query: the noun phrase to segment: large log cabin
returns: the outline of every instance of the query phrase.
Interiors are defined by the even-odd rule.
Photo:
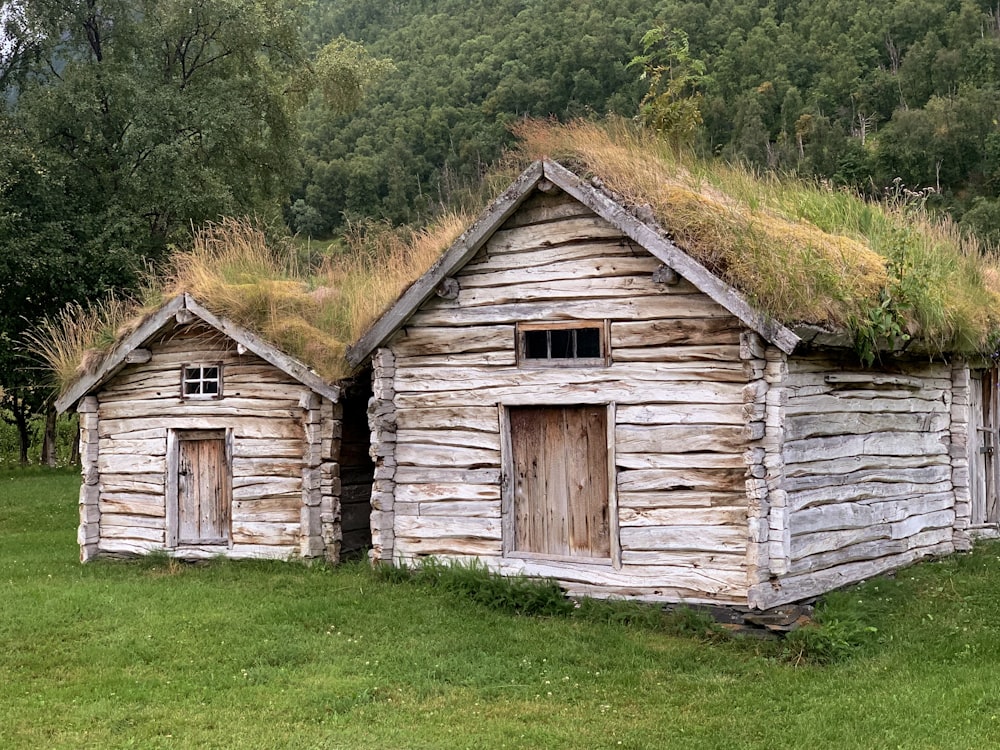
[[[554,577],[573,594],[721,604],[763,609],[807,598],[932,555],[967,549],[974,534],[994,534],[998,518],[995,460],[997,381],[991,362],[888,353],[873,368],[860,365],[849,336],[808,326],[788,327],[756,310],[745,297],[675,245],[661,226],[630,211],[610,193],[549,160],[532,164],[348,352],[350,365],[372,362],[374,395],[369,414],[376,463],[371,522],[374,561],[396,565],[413,565],[426,556],[484,563],[497,572]]]

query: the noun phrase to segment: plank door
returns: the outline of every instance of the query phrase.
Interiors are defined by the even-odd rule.
[[[181,433],[178,437],[177,486],[177,535],[179,544],[228,544],[230,539],[230,490],[231,484],[226,456],[225,432],[221,431],[198,431],[187,433]]]
[[[1000,519],[1000,508],[998,502],[998,436],[998,385],[996,367],[989,370],[973,371],[970,383],[969,427],[970,445],[969,465],[970,475],[971,525],[976,526],[999,523]]]
[[[563,407],[511,407],[508,413],[513,470],[513,550],[557,557],[608,559],[611,554],[607,433],[607,407],[586,405]]]

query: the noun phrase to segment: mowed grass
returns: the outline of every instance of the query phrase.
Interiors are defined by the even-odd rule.
[[[572,618],[529,618],[503,614],[424,586],[378,579],[363,564],[331,568],[296,564],[232,563],[181,565],[165,561],[78,563],[75,539],[77,478],[74,474],[5,473],[0,478],[0,748],[664,748],[964,748],[997,746],[1000,736],[1000,546],[982,543],[975,553],[917,567],[832,597],[824,613],[832,633],[846,622],[876,628],[868,643],[835,665],[795,665],[773,647],[743,642],[708,643],[636,627]]]

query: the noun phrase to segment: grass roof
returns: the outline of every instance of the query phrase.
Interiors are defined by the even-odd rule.
[[[932,221],[920,208],[905,204],[875,205],[849,193],[794,179],[758,175],[745,169],[678,156],[668,145],[623,120],[600,123],[524,121],[516,129],[521,144],[492,178],[492,184],[506,186],[515,172],[536,158],[551,157],[584,176],[594,177],[624,205],[652,215],[672,241],[749,298],[752,303],[786,325],[806,323],[853,335],[863,358],[872,359],[883,340],[919,342],[924,350],[941,353],[992,354],[1000,338],[1000,263],[950,224]],[[198,231],[190,248],[175,254],[170,273],[152,281],[141,302],[128,305],[113,301],[67,311],[37,328],[31,345],[49,363],[60,391],[98,362],[116,338],[135,327],[144,315],[175,294],[186,291],[215,313],[252,330],[332,381],[348,374],[343,352],[469,226],[473,217],[451,213],[424,230],[396,229],[369,223],[349,233],[346,253],[327,257],[319,268],[303,268],[289,242],[269,242],[263,230],[248,221],[227,220]]]
[[[754,305],[788,326],[807,323],[853,334],[861,354],[870,359],[883,339],[909,340],[923,350],[936,353],[993,354],[1000,338],[1000,266],[995,252],[981,248],[973,238],[964,237],[952,223],[930,218],[919,204],[873,204],[846,190],[836,190],[800,179],[758,174],[746,169],[679,156],[663,141],[619,119],[599,124],[580,121],[564,125],[529,120],[517,127],[522,159],[553,158],[583,176],[599,177],[603,185],[628,206],[648,206],[668,237],[732,286],[744,293]]]

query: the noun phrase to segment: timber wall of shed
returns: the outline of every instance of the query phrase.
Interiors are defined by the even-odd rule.
[[[784,556],[783,575],[758,602],[765,607],[810,597],[903,565],[925,556],[952,552],[956,517],[952,451],[952,367],[947,364],[893,362],[892,372],[862,369],[829,356],[789,357],[778,418],[783,425],[781,453],[783,494],[787,508],[785,533],[776,547]]]
[[[80,532],[87,557],[99,553],[139,554],[166,548],[166,486],[168,433],[172,430],[232,429],[232,461],[231,548],[186,546],[176,552],[191,557],[224,554],[231,557],[287,558],[300,555],[326,555],[335,560],[341,544],[338,465],[340,408],[255,355],[237,353],[236,343],[214,330],[197,324],[164,334],[146,347],[153,353],[148,363],[128,365],[96,394],[96,403],[85,398],[85,407],[95,409],[87,418],[86,441],[97,440],[87,493],[88,533]],[[216,364],[223,365],[223,398],[199,400],[180,398],[182,364]]]
[[[399,563],[430,555],[445,558],[478,558],[497,570],[555,577],[577,594],[637,596],[650,599],[746,603],[749,565],[759,561],[756,552],[748,564],[748,463],[763,466],[763,453],[747,456],[747,401],[763,400],[765,389],[748,385],[765,374],[762,348],[741,357],[742,324],[723,308],[684,280],[672,285],[652,281],[660,262],[567,195],[534,195],[519,209],[456,276],[460,291],[455,299],[431,298],[374,358],[375,397],[370,412],[376,468],[372,518],[374,558]],[[614,404],[613,451],[620,566],[504,556],[501,510],[502,439],[501,411],[504,406]],[[608,367],[522,368],[516,363],[515,324],[574,320],[608,320],[612,362]],[[764,414],[761,410],[756,436],[763,438]]]

